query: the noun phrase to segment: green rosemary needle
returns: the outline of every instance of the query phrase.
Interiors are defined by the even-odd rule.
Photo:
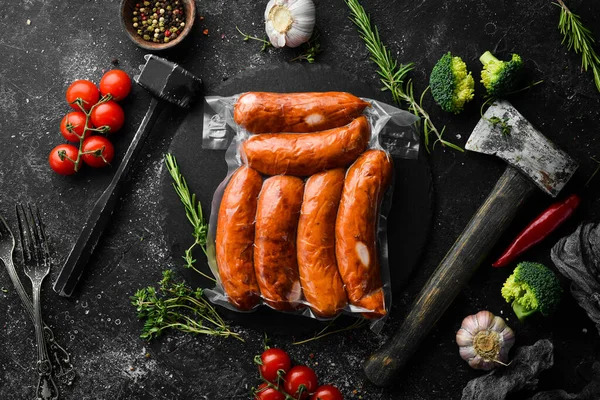
[[[377,65],[380,79],[384,86],[381,90],[389,90],[395,103],[401,105],[407,102],[409,111],[422,119],[425,148],[430,151],[429,147],[430,141],[429,136],[432,132],[438,138],[433,144],[439,143],[459,151],[464,152],[462,148],[441,138],[446,127],[440,131],[436,128],[427,112],[422,105],[424,95],[428,88],[423,93],[417,101],[415,97],[412,81],[407,78],[408,73],[415,68],[413,63],[402,64],[393,59],[390,50],[381,42],[377,27],[371,24],[370,18],[358,0],[344,0],[351,11],[351,20],[357,27],[360,35],[371,55],[370,59]]]
[[[562,43],[566,42],[567,50],[573,49],[576,54],[581,54],[582,60],[582,70],[587,71],[590,67],[594,76],[594,82],[599,92],[600,90],[600,57],[594,49],[595,40],[591,31],[583,25],[579,15],[575,14],[569,10],[563,0],[557,0],[555,4],[561,8],[560,17],[558,27],[563,37]]]
[[[208,223],[204,217],[201,205],[196,199],[195,194],[190,193],[187,183],[180,170],[175,157],[171,154],[166,154],[164,158],[167,168],[173,180],[173,186],[181,201],[184,206],[186,215],[193,228],[192,236],[194,237],[194,241],[190,247],[185,252],[183,257],[186,262],[185,267],[193,270],[209,280],[215,282],[214,278],[202,272],[193,266],[196,261],[193,257],[193,250],[196,246],[200,246],[206,255],[206,244],[208,228]]]

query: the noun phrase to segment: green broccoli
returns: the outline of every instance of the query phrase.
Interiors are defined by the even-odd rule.
[[[538,311],[545,316],[550,315],[556,308],[562,295],[562,289],[559,281],[555,274],[549,269],[540,263],[528,262],[523,262],[518,264],[516,268],[503,285],[501,292],[507,302],[512,302],[512,308],[521,322],[528,316]]]
[[[454,56],[449,52],[441,57],[432,70],[430,77],[430,86],[433,98],[440,107],[445,111],[457,114],[463,110],[464,104],[473,99],[474,95],[474,81],[471,73],[467,71],[466,65],[460,57]]]
[[[480,58],[483,68],[481,72],[481,80],[489,95],[496,97],[502,97],[516,90],[521,80],[523,73],[523,63],[521,57],[516,54],[512,54],[512,59],[509,61],[502,61],[497,59],[490,51],[486,51]]]

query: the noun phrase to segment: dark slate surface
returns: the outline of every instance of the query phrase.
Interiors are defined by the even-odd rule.
[[[247,399],[249,387],[257,383],[252,357],[261,350],[263,328],[239,322],[233,325],[247,342],[172,334],[150,344],[138,339],[140,324],[127,298],[137,289],[157,281],[163,268],[179,266],[182,245],[171,242],[165,234],[165,207],[180,207],[161,201],[162,154],[169,149],[171,140],[184,118],[184,112],[173,108],[164,114],[147,143],[131,183],[74,297],[61,299],[50,288],[91,207],[111,178],[111,171],[86,171],[69,179],[51,173],[45,161],[50,148],[62,142],[57,126],[68,108],[64,103],[64,90],[73,79],[98,80],[114,59],[133,76],[145,53],[128,40],[120,29],[117,1],[8,0],[0,4],[3,32],[0,42],[0,97],[2,145],[0,149],[0,211],[14,228],[14,203],[33,199],[41,206],[49,234],[55,266],[44,288],[44,313],[58,340],[72,352],[79,375],[72,387],[62,389],[64,399]],[[493,254],[438,323],[394,388],[378,389],[363,380],[360,363],[397,329],[417,293],[503,170],[502,163],[487,156],[457,153],[437,147],[430,158],[436,202],[432,233],[423,258],[404,293],[396,296],[391,318],[379,337],[366,330],[348,332],[296,347],[288,332],[270,332],[274,343],[287,349],[297,362],[314,366],[321,380],[339,385],[348,399],[457,399],[468,380],[479,375],[458,358],[454,335],[463,317],[484,308],[504,316],[518,334],[518,344],[530,344],[544,336],[555,343],[555,367],[541,375],[540,388],[578,391],[586,384],[579,371],[600,355],[600,340],[592,324],[569,296],[556,315],[547,319],[536,318],[525,324],[518,323],[498,293],[510,270],[489,268]],[[415,62],[414,81],[418,90],[424,89],[431,66],[448,49],[463,56],[471,70],[479,70],[478,55],[489,48],[506,57],[512,51],[522,54],[532,78],[546,81],[511,101],[542,132],[580,162],[582,167],[566,192],[581,191],[585,202],[576,217],[526,257],[550,264],[549,249],[560,237],[573,231],[578,221],[598,218],[598,177],[586,191],[582,186],[596,166],[590,157],[600,157],[598,127],[600,96],[592,84],[591,74],[580,72],[580,58],[566,51],[557,30],[558,10],[550,1],[515,2],[504,1],[459,0],[443,2],[363,1],[384,40],[398,60]],[[165,55],[204,79],[209,92],[244,70],[285,63],[298,54],[298,50],[273,50],[260,54],[260,43],[244,43],[234,27],[261,36],[264,2],[209,0],[197,2],[198,13],[205,18],[196,22],[190,40]],[[7,399],[32,398],[34,347],[34,332],[4,270],[0,269],[0,296],[0,394]],[[339,68],[376,89],[381,84],[341,0],[316,2],[323,53],[317,62]],[[425,103],[438,125],[447,124],[447,138],[463,145],[478,119],[482,93],[461,117],[442,113],[427,99]],[[116,138],[117,164],[146,109],[150,97],[138,87],[124,105],[128,121]],[[552,201],[540,193],[531,200],[494,251],[496,256],[518,230]],[[575,0],[568,2],[600,36],[600,3]],[[211,191],[194,187],[208,211]]]

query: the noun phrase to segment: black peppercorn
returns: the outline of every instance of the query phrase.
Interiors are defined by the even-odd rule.
[[[157,43],[167,43],[176,39],[185,25],[185,13],[179,0],[167,0],[163,1],[145,1],[135,4],[131,22],[137,33],[145,40]]]

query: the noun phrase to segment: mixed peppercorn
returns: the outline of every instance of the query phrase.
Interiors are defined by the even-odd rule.
[[[183,3],[179,0],[167,0],[154,2],[146,1],[135,4],[132,21],[133,25],[137,32],[144,40],[156,43],[167,43],[177,38],[185,26],[185,13],[183,9]]]

